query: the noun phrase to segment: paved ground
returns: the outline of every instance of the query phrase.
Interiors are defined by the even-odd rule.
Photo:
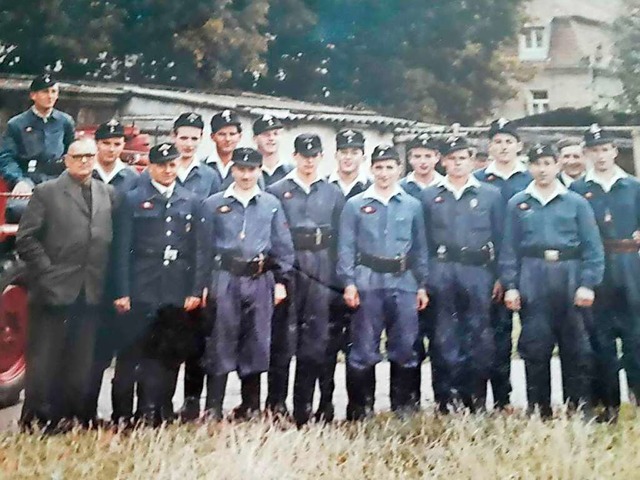
[[[521,360],[513,360],[512,365],[512,371],[511,376],[513,388],[512,397],[512,404],[517,407],[526,407],[526,393],[525,388],[524,365]],[[376,410],[380,411],[389,410],[388,387],[389,366],[386,362],[378,365],[377,372]],[[336,392],[335,399],[336,415],[340,418],[344,417],[346,406],[346,394],[344,386],[345,369],[343,363],[338,365],[336,376]],[[111,410],[110,401],[111,379],[113,375],[113,369],[108,369],[105,375],[99,403],[99,415],[105,418],[109,417]],[[552,402],[557,405],[562,403],[560,361],[555,357],[552,361]],[[225,402],[225,409],[228,410],[240,403],[240,385],[236,375],[230,375]],[[14,429],[20,412],[21,404],[0,411],[0,430]],[[423,366],[423,378],[422,383],[423,395],[422,402],[424,407],[428,407],[433,400],[433,392],[431,386],[430,366],[426,362]],[[174,397],[174,405],[177,410],[182,404],[182,392],[179,388]],[[627,401],[626,377],[621,373],[622,392],[623,400]],[[263,402],[266,395],[266,375],[263,375],[263,387],[262,392]]]

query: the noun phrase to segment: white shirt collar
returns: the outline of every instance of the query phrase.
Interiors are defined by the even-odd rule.
[[[358,175],[352,183],[348,184],[344,183],[335,170],[328,178],[328,182],[337,184],[345,196],[349,194],[355,186],[359,183],[363,185],[366,185],[369,179],[361,170]]]
[[[110,173],[106,173],[102,167],[99,162],[95,161],[94,169],[98,174],[102,180],[105,184],[109,184],[116,176],[119,172],[127,168],[126,164],[122,161],[120,159],[116,159],[115,164],[113,169]]]
[[[556,180],[555,185],[555,189],[552,194],[552,195],[547,198],[544,198],[537,187],[533,181],[525,188],[524,192],[528,194],[535,199],[542,205],[545,206],[555,198],[562,195],[566,194],[568,190],[559,180]]]
[[[162,185],[154,180],[151,180],[151,183],[161,195],[168,199],[172,197],[175,187],[175,183],[174,181],[171,185],[167,186]]]
[[[181,183],[184,183],[189,175],[193,169],[197,167],[200,163],[198,159],[194,157],[190,163],[187,167],[183,169],[183,168],[178,169],[178,177]]]
[[[395,185],[394,190],[391,196],[387,198],[380,196],[377,191],[373,183],[368,189],[364,191],[363,195],[365,199],[372,199],[376,200],[386,206],[388,205],[389,201],[393,198],[398,195],[402,195],[405,191],[397,184]]]
[[[506,175],[497,169],[497,166],[495,160],[493,161],[486,167],[485,172],[487,174],[492,174],[504,180],[507,180],[513,176],[514,174],[527,171],[527,168],[523,162],[518,159],[515,163],[513,170]]]
[[[567,187],[569,187],[572,183],[581,178],[575,179],[568,175],[563,171],[560,173],[560,177],[563,184]]]
[[[251,200],[261,194],[260,188],[256,185],[251,193],[251,196],[248,198],[242,198],[237,195],[235,189],[235,182],[232,182],[230,186],[225,190],[224,195],[223,193],[224,198],[233,198],[242,204],[246,208]]]
[[[432,181],[428,184],[424,184],[418,181],[415,176],[415,172],[413,171],[406,176],[406,181],[409,182],[414,183],[422,189],[429,187],[435,186],[439,186],[444,178],[445,177],[436,171],[433,172],[433,177]]]
[[[629,176],[623,169],[618,166],[616,166],[614,174],[612,178],[608,181],[598,177],[596,172],[592,169],[588,170],[585,176],[585,181],[591,181],[596,183],[601,186],[604,191],[608,193],[616,182],[619,180],[627,178]]]
[[[467,182],[458,190],[449,180],[448,176],[443,177],[439,185],[451,192],[454,196],[456,200],[459,200],[467,189],[481,186],[481,182],[473,175],[469,175]]]
[[[35,105],[34,104],[31,108],[32,112],[38,117],[42,119],[46,124],[49,119],[50,119],[53,113],[53,108],[51,111],[48,115],[44,116],[36,109]]]
[[[297,173],[297,169],[294,169],[288,174],[284,177],[291,180],[295,183],[307,194],[309,194],[311,190],[311,186],[316,183],[323,181],[322,177],[318,175],[316,179],[310,184],[312,185],[308,185],[301,180]]]
[[[212,153],[206,158],[205,163],[210,165],[218,169],[223,178],[227,177],[233,163],[232,161],[228,162],[226,166],[223,165],[222,161],[218,155],[216,147],[214,146]]]
[[[263,163],[262,167],[262,171],[266,173],[268,174],[266,175],[272,176],[279,167],[284,165],[286,163],[281,159],[283,158],[279,157],[277,162],[274,166],[273,168],[270,168]]]

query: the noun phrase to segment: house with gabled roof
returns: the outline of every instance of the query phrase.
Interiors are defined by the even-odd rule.
[[[526,5],[525,21],[520,32],[517,49],[518,60],[530,75],[529,79],[514,86],[517,93],[513,98],[496,108],[495,115],[514,119],[542,113],[561,108],[574,108],[591,107],[595,109],[614,109],[618,106],[616,100],[622,91],[622,85],[615,72],[616,61],[615,57],[613,23],[623,11],[623,0],[530,0]]]

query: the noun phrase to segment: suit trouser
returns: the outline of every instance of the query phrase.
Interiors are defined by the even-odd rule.
[[[56,424],[63,419],[76,419],[86,423],[92,419],[96,411],[91,411],[90,393],[91,378],[96,335],[99,322],[98,307],[87,305],[83,293],[73,304],[66,306],[52,306],[30,303],[27,350],[27,366],[25,400],[20,420],[21,424],[36,422]]]

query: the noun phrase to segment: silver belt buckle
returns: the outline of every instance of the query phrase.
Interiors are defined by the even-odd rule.
[[[545,250],[544,253],[544,260],[548,262],[555,262],[559,261],[560,257],[560,251],[558,250]]]
[[[320,228],[316,228],[315,237],[315,244],[316,246],[320,246],[322,241],[322,232]]]
[[[400,266],[401,272],[405,272],[407,269],[407,258],[408,257],[404,256],[399,259],[400,261]]]

